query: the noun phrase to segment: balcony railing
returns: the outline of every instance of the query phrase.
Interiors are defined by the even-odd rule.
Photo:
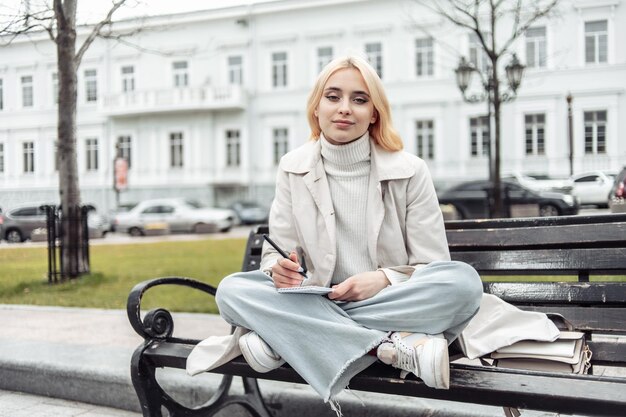
[[[135,91],[106,96],[102,102],[102,111],[110,116],[123,116],[172,112],[208,110],[245,109],[246,105],[245,93],[239,85],[219,87],[212,86],[198,87],[189,87],[154,90]]]

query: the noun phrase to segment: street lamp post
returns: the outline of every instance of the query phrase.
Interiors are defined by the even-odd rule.
[[[500,81],[497,75],[497,58],[492,61],[493,67],[487,69],[487,74],[482,74],[462,56],[459,63],[455,70],[457,85],[461,92],[465,102],[474,103],[486,101],[488,106],[487,114],[489,129],[489,145],[488,149],[489,169],[489,178],[492,184],[492,194],[493,202],[490,201],[489,210],[491,217],[500,217],[502,213],[502,197],[500,191],[500,107],[502,103],[511,101],[516,97],[516,93],[521,83],[525,66],[520,63],[515,53],[513,54],[510,62],[505,68],[508,83],[509,91],[500,92]],[[467,90],[471,83],[472,76],[475,71],[480,74],[484,91],[480,94],[468,94]],[[495,120],[495,137],[493,141],[493,152],[492,149],[492,138],[491,129],[492,107]]]
[[[573,137],[573,125],[572,102],[573,98],[570,92],[566,97],[568,112],[568,134],[569,156],[569,166],[570,176],[572,176],[574,172],[573,167],[574,152]]]

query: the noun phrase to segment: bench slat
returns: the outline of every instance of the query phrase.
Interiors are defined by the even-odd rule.
[[[626,223],[626,214],[608,214],[604,215],[577,215],[550,217],[510,218],[487,219],[446,221],[445,226],[447,230],[472,229],[488,229],[511,228],[555,226],[590,224],[600,224],[609,223],[613,224]]]
[[[589,283],[567,282],[484,282],[483,286],[486,293],[492,294],[512,304],[536,304],[541,305],[546,304],[597,305],[618,305],[626,308],[626,282],[597,282]]]
[[[488,230],[480,229],[447,230],[448,243],[451,251],[484,249],[489,247],[500,250],[517,247],[536,248],[599,248],[615,246],[623,248],[626,244],[624,237],[626,233],[626,223],[619,224],[606,224],[555,226],[551,226],[517,229],[513,228],[493,229]]]
[[[606,308],[584,307],[558,306],[518,306],[524,310],[535,311],[547,313],[557,313],[563,315],[567,320],[571,322],[576,330],[581,331],[597,333],[605,333],[626,334],[626,308]]]
[[[451,364],[451,390],[436,390],[428,387],[416,378],[398,379],[399,371],[381,364],[375,364],[371,367],[354,377],[349,384],[352,389],[393,394],[432,398],[490,405],[507,405],[546,411],[560,411],[566,413],[589,413],[606,416],[619,415],[624,409],[623,393],[626,389],[626,379],[590,376],[575,376],[563,373],[564,383],[559,385],[555,380],[559,375],[513,370],[482,368]],[[165,366],[184,369],[186,359],[194,346],[176,343],[157,342],[143,354],[157,367]],[[288,382],[304,383],[301,377],[290,367],[285,366],[265,374],[258,374],[249,367],[244,360],[240,357],[210,372],[250,377],[256,377]]]
[[[471,265],[481,274],[496,274],[500,275],[533,274],[541,275],[562,274],[575,274],[579,271],[591,271],[595,274],[626,274],[626,248],[586,248],[584,249],[536,249],[492,251],[487,250],[473,251],[451,252],[452,259],[465,262]]]
[[[595,365],[621,367],[626,367],[626,343],[620,343],[616,341],[594,341],[592,340],[588,342],[589,347],[592,352],[592,364]]]

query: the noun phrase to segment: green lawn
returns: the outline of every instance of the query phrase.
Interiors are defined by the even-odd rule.
[[[114,245],[91,245],[91,274],[64,284],[51,285],[47,284],[47,253],[45,248],[9,248],[0,250],[0,303],[124,309],[128,292],[137,283],[154,277],[171,276],[184,276],[193,278],[215,285],[225,276],[240,269],[245,247],[245,239],[228,239],[224,240],[212,240]],[[192,289],[170,286],[149,290],[145,298],[144,308],[165,307],[174,311],[207,312],[217,312],[213,297]]]
[[[0,304],[23,304],[124,309],[129,290],[137,283],[154,277],[173,276],[184,276],[194,278],[216,286],[224,276],[240,270],[245,246],[245,239],[207,240],[200,241],[147,243],[91,246],[91,274],[64,284],[51,285],[47,284],[47,253],[45,248],[27,248],[18,246],[0,250]],[[148,292],[142,305],[144,309],[162,307],[175,311],[204,312],[217,312],[213,297],[196,290],[179,287],[156,287]],[[491,281],[541,281],[552,280],[575,281],[576,277],[530,277],[516,276],[498,277],[490,276],[483,279]],[[626,277],[598,277],[591,280],[625,281]]]

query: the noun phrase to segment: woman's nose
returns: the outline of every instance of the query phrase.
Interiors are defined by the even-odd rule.
[[[343,100],[340,105],[339,108],[339,113],[344,114],[351,114],[351,108],[349,102],[349,100]]]

